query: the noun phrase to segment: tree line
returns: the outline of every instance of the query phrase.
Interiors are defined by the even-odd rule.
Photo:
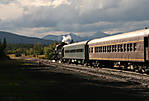
[[[56,41],[55,40],[53,44],[45,45],[43,45],[39,43],[33,44],[8,44],[7,47],[7,54],[15,54],[17,56],[21,56],[23,54],[26,56],[30,55],[28,56],[38,57],[40,55],[45,55],[46,60],[47,59],[51,59],[52,57],[55,53],[54,51],[57,44],[58,44],[60,43]]]

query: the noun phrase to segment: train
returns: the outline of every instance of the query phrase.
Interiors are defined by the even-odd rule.
[[[91,66],[99,68],[105,67],[116,68],[129,69],[143,73],[149,71],[149,29],[145,28],[145,29],[121,34],[99,38],[94,39],[70,44],[64,44],[60,46],[62,47],[56,49],[57,53],[58,60],[59,60],[63,63],[67,63],[80,64],[88,66]]]

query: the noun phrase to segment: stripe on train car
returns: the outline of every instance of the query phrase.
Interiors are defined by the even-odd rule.
[[[139,42],[143,42],[145,40],[139,40],[137,41],[131,41],[123,42],[112,44],[110,44],[98,45],[91,44],[90,49],[92,47],[99,46],[103,46],[114,45],[121,44],[134,43]],[[95,46],[92,46],[93,45]]]
[[[140,61],[144,62],[144,59],[129,59],[117,58],[90,58],[88,59],[95,60],[115,60],[128,61]]]

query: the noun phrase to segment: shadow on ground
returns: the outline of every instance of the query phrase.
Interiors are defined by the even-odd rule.
[[[108,100],[117,101],[147,101],[149,100],[149,96],[145,94],[149,91],[147,88],[137,88],[132,86],[135,85],[140,85],[130,82],[114,82],[102,80],[98,79],[99,80],[95,80],[91,78],[86,75],[81,75],[78,73],[62,70],[52,67],[49,69],[44,70],[44,66],[43,65],[43,69],[39,69],[38,70],[39,66],[35,64],[34,65],[28,64],[26,65],[21,67],[16,66],[17,69],[15,71],[11,70],[12,71],[8,73],[6,72],[8,71],[2,72],[1,70],[0,79],[0,91],[1,89],[0,96],[0,101],[110,101]],[[6,79],[1,79],[4,77]],[[6,76],[5,73],[7,73],[7,74]],[[28,69],[31,68],[33,69]],[[9,84],[4,84],[7,83]]]

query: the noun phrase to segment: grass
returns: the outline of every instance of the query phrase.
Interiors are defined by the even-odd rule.
[[[32,66],[34,64],[30,63],[26,63],[25,61],[19,60],[10,60],[6,61],[0,61],[0,95],[0,101],[47,101],[45,100],[44,100],[46,95],[40,93],[44,93],[44,92],[49,85],[48,84],[52,82],[50,80],[44,79],[36,78],[33,73],[29,71],[25,71],[24,68],[24,67],[28,66]],[[37,77],[39,77],[38,75]]]
[[[38,57],[35,57],[32,55],[25,56],[23,53],[20,57],[16,57],[16,55],[14,54],[8,54],[9,57],[13,59],[16,59],[21,57],[22,58],[28,58],[41,59],[45,59],[45,55],[38,55]]]

